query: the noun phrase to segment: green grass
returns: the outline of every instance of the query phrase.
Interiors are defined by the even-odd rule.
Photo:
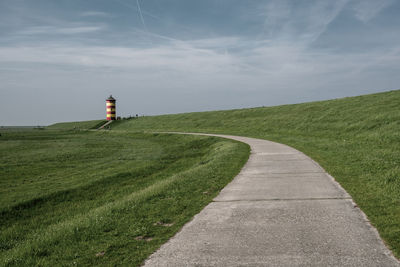
[[[46,128],[43,126],[1,126],[0,129],[0,134],[8,132],[12,132],[25,131],[23,132],[30,131],[38,131],[43,130]]]
[[[48,126],[46,127],[47,129],[56,130],[79,130],[96,129],[107,122],[106,120],[91,120],[93,121],[88,121],[70,122],[56,123]]]
[[[266,139],[284,143],[296,148],[310,156],[326,169],[351,195],[359,206],[367,215],[382,237],[397,257],[400,257],[400,90],[390,92],[318,102],[290,105],[234,110],[145,117],[115,125],[114,129],[120,129],[132,131],[170,131],[220,133],[238,135]]]
[[[247,160],[249,149],[245,144],[217,138],[160,134],[129,133],[108,131],[43,131],[7,132],[0,137],[0,234],[0,266],[39,266],[100,265],[107,266],[122,265],[137,266],[206,205],[236,175]]]

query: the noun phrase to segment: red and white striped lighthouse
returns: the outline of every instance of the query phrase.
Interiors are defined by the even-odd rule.
[[[116,99],[113,98],[111,94],[110,96],[107,100],[106,98],[106,113],[107,111],[106,119],[110,121],[111,120],[116,120]]]

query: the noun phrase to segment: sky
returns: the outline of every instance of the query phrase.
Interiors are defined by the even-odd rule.
[[[56,122],[101,119],[106,117],[105,100],[111,93],[117,100],[117,116],[150,115],[277,105],[323,100],[400,89],[400,0],[199,0],[0,0],[0,125],[48,125]]]

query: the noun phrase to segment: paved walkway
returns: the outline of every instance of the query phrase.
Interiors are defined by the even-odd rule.
[[[400,264],[383,244],[376,231],[368,222],[362,212],[357,208],[348,194],[317,164],[302,153],[288,146],[264,140],[231,136],[221,136],[241,141],[250,145],[252,150],[249,160],[240,173],[221,193],[178,233],[147,260],[144,266],[385,266],[400,266]]]

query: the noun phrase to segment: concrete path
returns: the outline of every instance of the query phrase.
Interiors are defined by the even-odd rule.
[[[112,120],[108,121],[106,123],[96,129],[99,130],[104,129],[104,128],[109,125],[114,121]]]
[[[385,246],[374,228],[370,225],[365,216],[355,205],[349,195],[316,163],[302,153],[288,146],[264,140],[241,137],[218,135],[246,143],[251,146],[251,154],[249,160],[240,173],[221,193],[178,233],[147,260],[144,266],[385,266],[400,266],[400,264]]]

